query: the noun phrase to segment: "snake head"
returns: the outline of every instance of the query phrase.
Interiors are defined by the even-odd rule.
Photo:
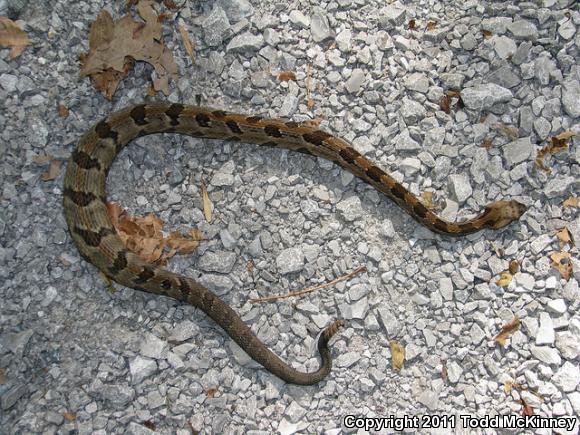
[[[499,229],[508,225],[512,222],[520,218],[527,210],[527,206],[514,200],[509,201],[497,201],[486,206],[486,210],[488,225],[495,229]]]

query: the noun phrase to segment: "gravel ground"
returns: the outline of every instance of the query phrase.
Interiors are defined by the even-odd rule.
[[[322,1],[320,9],[306,1],[230,0],[187,2],[179,18],[196,44],[196,64],[187,56],[173,20],[167,20],[165,36],[179,67],[180,80],[172,83],[169,99],[246,113],[302,120],[321,117],[322,127],[354,143],[356,148],[389,170],[416,194],[431,190],[443,216],[453,220],[476,214],[489,202],[508,197],[527,204],[530,211],[508,228],[455,239],[430,233],[369,186],[327,161],[285,151],[170,135],[141,138],[122,152],[108,179],[109,197],[133,212],[158,214],[170,229],[198,226],[207,239],[193,256],[175,258],[169,268],[198,277],[230,303],[268,346],[298,368],[313,369],[317,363],[311,348],[319,330],[335,317],[348,321],[332,344],[335,366],[327,380],[313,387],[288,386],[250,361],[215,324],[198,311],[172,300],[120,287],[111,293],[95,268],[81,259],[67,232],[61,205],[63,169],[55,180],[42,181],[47,165],[36,163],[33,156],[45,153],[65,162],[84,129],[113,110],[145,99],[150,67],[139,64],[109,103],[79,73],[78,56],[88,48],[88,28],[106,2],[33,1],[18,17],[34,44],[12,61],[6,48],[0,50],[1,205],[0,214],[0,433],[283,433],[366,433],[345,427],[344,416],[522,415],[522,398],[536,416],[580,415],[580,264],[576,247],[560,246],[555,232],[566,226],[574,240],[580,241],[578,208],[561,206],[578,189],[580,152],[575,138],[568,150],[546,158],[549,174],[534,164],[536,153],[561,131],[580,130],[579,13],[572,0],[538,0],[534,2],[464,1],[406,1],[350,0]],[[362,266],[369,272],[303,298],[255,305],[247,299],[320,284]],[[567,282],[551,264],[550,253],[570,250],[574,272]],[[216,211],[212,225],[204,222],[199,188],[205,179]],[[461,89],[464,106],[444,113],[438,104],[448,89]],[[390,340],[398,340],[406,349],[405,367],[398,373],[391,366]],[[502,347],[493,340],[496,334],[517,315],[523,324]],[[512,259],[521,267],[505,289],[495,284]],[[297,82],[279,82],[277,71],[295,71]],[[117,19],[123,13],[118,2],[105,4]],[[455,432],[477,433],[457,418]],[[71,115],[59,118],[57,104],[68,106]],[[552,430],[519,430],[513,432],[550,434]],[[307,106],[308,76],[314,108]],[[510,381],[518,385],[509,393],[503,387]]]

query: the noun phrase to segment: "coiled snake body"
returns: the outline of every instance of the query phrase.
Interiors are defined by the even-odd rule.
[[[319,336],[318,347],[322,362],[318,370],[310,373],[298,371],[287,364],[267,348],[233,310],[213,293],[192,279],[147,263],[125,247],[114,228],[106,208],[106,176],[116,155],[134,138],[150,134],[164,132],[178,133],[198,137],[237,140],[244,142],[290,149],[325,158],[336,163],[384,193],[419,222],[436,232],[458,235],[471,233],[487,227],[498,229],[519,218],[527,208],[516,201],[501,201],[490,204],[478,217],[459,223],[453,223],[442,220],[429,210],[399,183],[343,140],[319,129],[299,123],[224,112],[195,106],[167,103],[152,103],[131,107],[115,113],[95,125],[84,134],[69,160],[64,182],[64,211],[71,235],[82,255],[113,280],[128,287],[168,296],[200,308],[219,325],[249,355],[269,371],[289,383],[308,385],[320,382],[331,370],[331,358],[328,342],[343,323],[339,320],[334,322]]]

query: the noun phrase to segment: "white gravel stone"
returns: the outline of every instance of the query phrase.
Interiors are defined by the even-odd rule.
[[[553,344],[555,340],[555,334],[554,327],[552,319],[548,313],[542,312],[539,317],[539,327],[536,333],[536,345],[540,345]]]
[[[304,254],[301,249],[297,247],[294,247],[283,250],[276,258],[276,263],[278,270],[280,274],[286,274],[301,271],[304,266]]]
[[[450,190],[453,195],[458,203],[462,203],[466,200],[472,195],[473,191],[469,180],[467,176],[463,174],[456,174],[449,176]]]
[[[336,206],[336,208],[346,221],[352,222],[362,216],[363,211],[360,199],[358,196],[352,196],[339,202]]]
[[[551,381],[563,391],[568,393],[574,391],[580,382],[580,368],[577,363],[573,363],[567,360],[552,377]]]
[[[352,71],[351,75],[347,81],[345,85],[347,91],[351,93],[355,93],[360,90],[364,80],[365,76],[364,71],[358,68]]]
[[[502,147],[504,152],[504,156],[508,164],[512,166],[524,161],[528,160],[532,155],[533,149],[534,151],[534,146],[531,142],[530,137],[524,137],[508,143]]]
[[[532,345],[530,348],[532,355],[539,360],[547,364],[554,365],[560,365],[561,361],[561,357],[556,349],[546,346],[538,346]]]
[[[144,379],[156,373],[158,368],[155,360],[149,358],[145,358],[138,356],[129,362],[129,367],[131,375],[131,379],[133,384],[137,384],[141,383]]]
[[[477,110],[484,110],[489,109],[496,104],[512,101],[513,96],[511,91],[498,85],[492,83],[475,86],[463,89],[461,93],[462,100],[467,108]]]

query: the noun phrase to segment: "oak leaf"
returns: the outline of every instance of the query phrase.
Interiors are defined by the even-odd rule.
[[[502,346],[505,346],[507,338],[517,331],[520,326],[520,319],[516,316],[513,320],[506,324],[502,326],[501,332],[494,337],[495,341]]]
[[[18,57],[31,42],[27,35],[15,22],[4,16],[0,16],[0,46],[10,47],[10,52],[9,56],[11,60]]]

